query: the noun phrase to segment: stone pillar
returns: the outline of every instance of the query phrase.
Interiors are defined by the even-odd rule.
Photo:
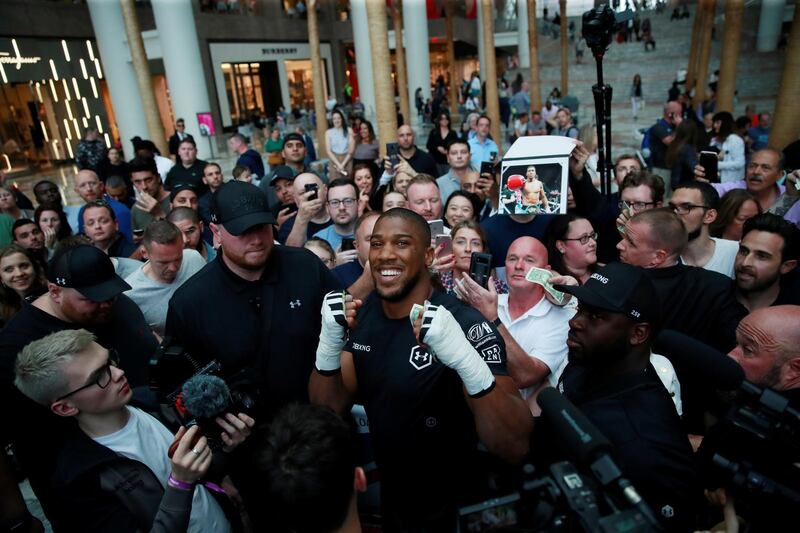
[[[409,101],[409,91],[406,89],[409,85],[407,76],[405,46],[403,35],[403,24],[400,0],[392,0],[391,10],[395,35],[395,45],[396,83],[400,104],[400,111],[406,122],[410,124],[412,119]]]
[[[518,26],[517,31],[518,55],[520,69],[529,68],[530,64],[530,50],[528,26],[528,21],[527,0],[517,0],[517,22]]]
[[[773,126],[769,138],[769,146],[781,150],[787,145],[800,137],[800,100],[798,96],[800,92],[800,8],[796,7],[785,55],[785,61],[774,112]]]
[[[695,109],[702,103],[706,95],[708,80],[708,70],[710,57],[711,43],[711,32],[714,24],[716,5],[716,0],[701,0],[699,5],[704,10],[703,17],[703,26],[700,33],[701,39],[698,61],[695,89],[695,94],[693,102]]]
[[[532,110],[542,110],[542,105],[540,75],[540,67],[538,55],[538,29],[536,21],[536,0],[525,0],[527,4],[528,27],[530,52],[529,56],[530,60],[530,79],[529,83],[531,106]]]
[[[172,105],[175,118],[184,118],[187,132],[193,136],[197,144],[198,158],[204,159],[211,158],[210,145],[200,134],[196,114],[211,111],[198,38],[191,0],[152,0],[151,4],[158,32]]]
[[[503,145],[500,126],[499,98],[497,84],[498,77],[496,72],[494,38],[494,31],[492,15],[492,4],[493,0],[480,0],[482,11],[481,13],[484,32],[482,36],[483,38],[486,60],[486,76],[484,80],[486,88],[486,102],[485,111],[491,120],[491,133],[493,138],[499,147]]]
[[[125,26],[119,2],[108,2],[104,0],[88,0],[87,3],[105,78],[108,86],[121,143],[127,159],[134,157],[133,147],[130,139],[137,135],[144,137],[148,131],[135,71],[131,63],[124,59],[128,54],[128,46],[125,40]]]
[[[716,102],[716,111],[734,112],[734,97],[736,86],[736,80],[737,64],[742,36],[742,21],[744,6],[744,0],[726,0],[724,7],[725,11],[725,25],[721,48],[720,69]]]
[[[478,47],[479,69],[480,78],[482,82],[485,81],[486,76],[485,72],[486,54],[483,35],[484,35],[484,27],[482,14],[483,8],[481,0],[475,0],[477,9],[477,25]]]
[[[687,67],[686,84],[685,84],[687,91],[694,87],[696,80],[698,57],[698,52],[700,47],[701,35],[701,31],[703,27],[703,21],[704,11],[701,7],[701,3],[699,1],[695,7],[695,12],[692,31],[691,42],[689,50],[689,59]]]
[[[391,76],[388,35],[386,5],[384,0],[367,0],[366,5],[366,12],[368,20],[367,32],[370,38],[371,56],[374,69],[374,93],[376,97],[377,124],[381,155],[386,157],[385,148],[387,143],[396,140],[397,122],[394,101],[394,92]]]
[[[405,40],[407,47],[407,56],[411,60],[407,63],[408,69],[408,93],[412,102],[417,87],[421,87],[423,99],[426,100],[431,97],[430,65],[428,24],[426,7],[426,3],[421,1],[408,1],[403,4],[403,24],[405,31]],[[418,115],[414,113],[414,123],[421,123]]]
[[[560,89],[562,96],[566,96],[569,90],[568,83],[569,52],[568,47],[567,11],[566,10],[566,0],[559,0],[560,18],[560,36],[561,68],[561,84]]]
[[[757,38],[756,45],[756,50],[760,52],[776,51],[780,35],[785,8],[786,0],[763,0],[760,12]],[[796,3],[795,10],[799,9]]]
[[[367,118],[374,118],[376,110],[376,100],[373,79],[373,69],[370,45],[370,39],[366,7],[366,0],[350,0],[353,38],[355,51],[359,93],[360,101],[365,105],[365,114]]]
[[[120,0],[122,14],[133,66],[136,76],[136,81],[138,85],[149,138],[166,158],[169,154],[167,141],[159,114],[158,108],[153,90],[152,82],[138,20],[133,0]],[[204,84],[204,78],[200,78],[197,84]],[[124,56],[113,59],[120,62]]]
[[[449,100],[451,117],[457,116],[459,111],[459,98],[460,86],[462,79],[462,75],[457,71],[455,59],[454,44],[454,29],[453,24],[454,0],[445,0],[444,4],[446,17],[447,58],[450,81],[449,88]]]
[[[311,63],[312,69],[312,85],[314,97],[314,106],[316,117],[317,154],[326,154],[325,136],[327,125],[326,121],[325,92],[323,85],[322,64],[317,14],[317,8],[318,4],[317,0],[308,0],[307,8],[307,20]]]

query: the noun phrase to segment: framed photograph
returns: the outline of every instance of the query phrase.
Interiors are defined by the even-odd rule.
[[[566,137],[539,136],[537,137],[522,137],[513,144],[502,160],[499,205],[498,214],[566,214],[569,161],[569,156],[575,145],[574,140]]]
[[[210,112],[205,112],[201,113],[196,113],[199,129],[201,136],[205,136],[207,137],[215,135],[215,129],[213,120],[212,116]]]

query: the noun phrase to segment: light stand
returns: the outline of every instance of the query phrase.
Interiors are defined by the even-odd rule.
[[[592,86],[592,91],[594,96],[598,146],[598,168],[601,178],[601,193],[608,198],[611,196],[611,146],[612,142],[611,131],[611,103],[613,91],[612,86],[603,83],[603,57],[606,49],[592,50],[597,66],[597,73],[598,83]]]

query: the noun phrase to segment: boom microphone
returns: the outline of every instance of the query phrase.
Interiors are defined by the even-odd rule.
[[[669,330],[664,330],[656,339],[653,345],[653,351],[666,357],[672,362],[679,374],[680,370],[684,370],[690,375],[701,379],[705,383],[711,385],[716,389],[730,391],[738,389],[745,379],[745,375],[741,366],[733,359],[711,347],[695,339],[677,331]]]
[[[196,375],[186,381],[182,388],[182,405],[189,414],[196,418],[203,419],[211,419],[227,411],[231,403],[231,392],[225,381],[214,375]]]
[[[606,438],[574,405],[555,389],[548,387],[541,391],[538,397],[538,402],[543,413],[553,425],[557,434],[564,440],[569,451],[583,464],[589,464],[600,455],[610,452],[612,448],[611,444]]]

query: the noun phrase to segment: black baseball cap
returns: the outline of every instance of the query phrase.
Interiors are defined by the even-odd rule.
[[[174,201],[178,193],[184,190],[191,190],[197,194],[197,188],[193,184],[187,183],[181,183],[174,185],[170,191],[170,201]]]
[[[254,226],[262,224],[275,224],[276,220],[269,207],[266,195],[256,186],[249,183],[234,180],[224,184],[212,195],[211,222],[218,224],[222,224],[229,233],[238,236]]]
[[[283,142],[282,148],[285,148],[287,142],[292,141],[298,141],[302,142],[305,147],[305,140],[302,134],[294,132],[288,134],[284,137]]]
[[[285,179],[291,182],[295,179],[295,173],[289,166],[285,165],[276,166],[270,176],[269,184],[274,187],[275,182],[280,179]]]
[[[59,251],[50,261],[48,271],[48,280],[61,287],[74,288],[85,297],[95,302],[104,302],[112,299],[121,293],[131,289],[130,285],[117,275],[113,264],[108,255],[91,245],[77,245]]]
[[[623,314],[634,320],[647,322],[656,327],[660,324],[661,316],[661,309],[660,300],[652,282],[642,268],[619,262],[613,262],[597,269],[582,286],[555,285],[556,289],[570,294],[576,297],[578,301],[592,307]]]

